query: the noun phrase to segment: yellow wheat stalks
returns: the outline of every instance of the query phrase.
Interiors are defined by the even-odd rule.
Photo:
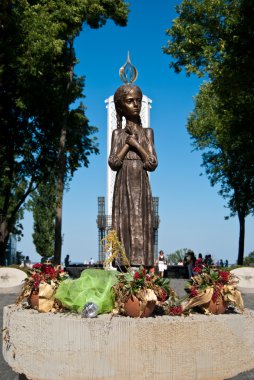
[[[104,268],[111,264],[115,258],[119,259],[123,265],[127,268],[129,268],[130,264],[125,252],[124,248],[122,244],[119,240],[117,234],[115,230],[111,230],[106,237],[102,239],[102,243],[104,241],[106,242],[105,247],[105,252],[111,252],[111,255],[105,259],[104,263],[103,264]]]

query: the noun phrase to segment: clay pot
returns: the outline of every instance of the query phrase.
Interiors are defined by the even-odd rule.
[[[32,291],[29,297],[28,298],[28,302],[31,307],[38,310],[39,306],[39,296],[38,292]]]
[[[226,310],[227,306],[227,303],[223,300],[222,296],[218,296],[215,302],[211,298],[211,300],[207,305],[206,303],[205,307],[210,313],[215,314],[224,314]]]
[[[131,296],[124,305],[124,309],[127,315],[131,317],[148,317],[153,313],[155,306],[156,302],[154,301],[148,301],[142,313],[142,308],[138,299],[134,296]]]

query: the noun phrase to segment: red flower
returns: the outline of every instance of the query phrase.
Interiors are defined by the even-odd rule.
[[[216,302],[216,301],[218,298],[221,292],[221,290],[223,287],[223,285],[218,283],[216,284],[214,284],[213,294],[212,297],[212,301],[215,302]]]
[[[181,305],[177,306],[170,306],[169,309],[169,315],[174,316],[178,316],[182,315],[183,310]]]
[[[193,269],[194,273],[200,273],[203,269],[205,266],[203,263],[202,259],[197,259],[195,263],[195,267]]]
[[[190,291],[190,295],[191,297],[195,297],[199,294],[198,293],[195,287],[192,287]]]
[[[38,273],[34,273],[32,276],[33,282],[33,286],[35,290],[37,290],[41,281],[42,281],[42,278],[40,274]]]
[[[34,264],[32,268],[35,269],[41,269],[42,265],[41,263],[37,263],[35,264]]]
[[[226,283],[227,283],[229,279],[230,273],[225,271],[219,271],[219,281],[225,284]]]
[[[59,275],[65,272],[60,269],[61,268],[55,268],[51,265],[47,265],[39,263],[37,263],[33,265],[33,270],[31,274],[31,279],[33,284],[33,288],[38,289],[40,283],[43,282],[51,283],[51,281],[59,281],[64,280],[64,275]]]
[[[42,268],[42,272],[43,272],[52,279],[56,278],[56,277],[58,273],[57,269],[56,271],[52,266],[45,266],[45,264]]]
[[[135,272],[134,277],[133,275],[134,280],[136,280],[140,278],[140,276],[138,272]]]
[[[165,302],[167,298],[167,294],[165,290],[162,288],[161,288],[158,295],[157,294],[158,301]]]

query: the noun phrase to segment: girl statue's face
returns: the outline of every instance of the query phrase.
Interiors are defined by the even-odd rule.
[[[119,109],[121,109],[121,111],[122,115],[128,119],[135,119],[140,114],[142,103],[142,95],[138,89],[134,89],[131,91],[122,98],[119,102]]]

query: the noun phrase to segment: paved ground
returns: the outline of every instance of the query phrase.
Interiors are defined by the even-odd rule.
[[[23,375],[19,375],[13,371],[4,360],[2,354],[2,348],[0,351],[0,380],[24,380],[27,378]],[[18,294],[4,294],[0,293],[0,326],[2,326],[3,320],[3,307],[10,304],[15,303],[16,298]],[[179,279],[171,279],[171,287],[176,290],[180,297],[184,295],[184,284],[185,280]],[[227,380],[254,380],[254,362],[253,364],[253,370],[242,373],[230,379],[224,379]],[[250,294],[242,294],[244,301],[246,307],[254,310],[254,293]],[[2,343],[2,330],[1,330],[0,339]]]

